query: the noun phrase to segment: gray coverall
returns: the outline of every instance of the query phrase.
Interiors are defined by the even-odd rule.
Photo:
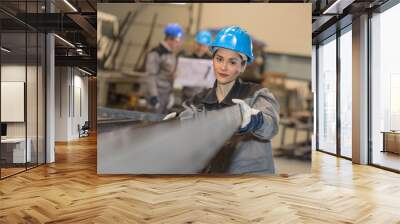
[[[191,101],[185,102],[185,104],[194,106],[195,108],[188,108],[179,114],[180,119],[184,120],[195,116],[195,113],[201,113],[207,111],[220,109],[226,107],[235,105],[231,100],[236,98],[244,100],[250,106],[261,111],[263,115],[264,121],[262,127],[250,133],[242,134],[236,133],[230,138],[204,169],[203,172],[208,173],[229,173],[233,174],[256,173],[273,174],[275,170],[272,152],[271,139],[278,133],[279,123],[279,104],[272,94],[267,88],[263,88],[259,85],[251,83],[245,83],[237,79],[233,87],[223,101],[219,103],[216,96],[216,82],[214,87],[196,95]]]
[[[168,49],[162,44],[160,44],[154,48],[147,54],[145,67],[148,79],[147,80],[149,94],[149,98],[152,97],[157,97],[159,103],[159,107],[154,112],[163,114],[167,113],[166,109],[169,101],[169,97],[173,90],[173,86],[174,74],[176,69],[177,63],[177,59],[175,55]]]

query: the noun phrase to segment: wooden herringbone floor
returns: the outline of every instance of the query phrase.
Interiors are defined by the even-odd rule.
[[[94,136],[80,141],[57,145],[57,163],[40,167],[4,180],[0,182],[0,223],[173,223],[374,223],[400,223],[400,175],[367,166],[352,165],[350,161],[340,159],[321,153],[313,152],[313,173],[286,177],[282,176],[270,176],[256,177],[252,176],[230,177],[184,177],[180,176],[154,177],[121,175],[117,176],[97,176],[96,171],[96,140]]]

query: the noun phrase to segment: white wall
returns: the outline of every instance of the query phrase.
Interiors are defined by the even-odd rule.
[[[1,122],[24,122],[24,118],[25,86],[25,82],[9,82],[1,81],[1,108],[4,108],[4,110],[1,110]],[[36,104],[35,106],[34,108],[36,108]]]
[[[232,25],[237,25],[245,29],[256,38],[266,42],[268,46],[266,50],[271,52],[294,55],[311,56],[312,49],[311,44],[312,37],[311,11],[311,3],[301,4],[286,4],[282,3],[276,4],[264,4],[256,3],[250,4],[246,3],[230,4],[220,3],[222,4],[204,4],[200,28],[214,28]]]
[[[68,91],[70,81],[69,70],[67,67],[56,67],[55,70],[55,141],[68,141],[68,132],[69,124],[68,126],[69,108],[69,98]]]
[[[1,69],[1,82],[24,82],[26,86],[26,101],[24,100],[22,108],[19,108],[21,113],[26,114],[26,120],[21,122],[7,122],[7,137],[12,138],[24,138],[26,135],[31,144],[30,146],[32,154],[32,161],[35,162],[38,157],[40,163],[44,163],[44,152],[45,148],[44,135],[45,134],[44,127],[45,124],[43,108],[44,110],[44,93],[45,93],[43,80],[44,76],[41,66],[34,66],[22,64],[2,64]],[[6,111],[9,110],[13,110],[13,108],[7,107],[2,107],[1,110],[10,113],[16,113],[13,111]],[[24,94],[24,90],[20,90],[22,94]],[[2,98],[7,96],[2,95]]]
[[[25,65],[11,64],[7,65],[5,64],[1,66],[1,81],[12,81],[25,82],[26,69]],[[9,122],[11,123],[7,123],[7,136],[10,137],[25,137],[25,122]],[[28,66],[28,72],[33,68]],[[7,110],[7,108],[1,108],[1,110]],[[33,94],[28,94],[28,96]]]
[[[67,67],[56,67],[56,78],[55,109],[56,128],[55,137],[55,141],[70,141],[79,137],[78,128],[78,124],[83,125],[88,119],[88,78],[81,75],[84,74],[75,68]],[[80,105],[82,111],[80,114]]]
[[[1,80],[4,81],[20,81],[25,82],[25,73],[26,75],[25,68],[26,70],[25,65],[13,65],[9,64],[11,65],[2,65],[1,68],[2,72],[1,73]],[[29,70],[29,67],[28,68]]]
[[[72,128],[71,133],[74,139],[75,138],[79,136],[78,130],[77,128],[78,124],[83,125],[85,121],[88,121],[88,104],[89,106],[88,99],[88,79],[87,77],[83,77],[79,75],[76,75],[77,70],[75,70],[74,81],[73,86],[74,84],[74,96],[72,96],[74,100],[74,108],[72,108],[73,112],[72,115],[73,119],[71,121]]]
[[[10,81],[11,82],[25,82],[26,69],[25,65],[11,64],[7,65],[2,65],[1,68],[1,81],[4,82]],[[25,135],[25,127],[24,122],[12,122],[7,124],[7,135],[10,137],[24,137]],[[28,71],[32,69],[32,67],[28,67]],[[1,108],[1,110],[7,110],[7,108]]]

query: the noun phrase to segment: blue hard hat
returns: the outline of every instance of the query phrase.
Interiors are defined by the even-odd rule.
[[[179,38],[183,36],[184,34],[182,27],[178,24],[174,23],[170,23],[172,24],[169,24],[165,27],[164,32],[165,35],[170,37]]]
[[[244,30],[237,26],[230,26],[232,27],[227,27],[220,30],[217,34],[214,40],[210,45],[212,54],[214,53],[218,47],[223,48],[229,49],[242,54],[246,55],[248,59],[247,64],[251,64],[254,60],[253,51],[252,41],[250,35]]]
[[[211,44],[212,38],[212,34],[208,31],[201,31],[197,33],[195,39],[197,43],[209,46]]]

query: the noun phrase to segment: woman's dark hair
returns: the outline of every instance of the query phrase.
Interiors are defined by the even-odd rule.
[[[243,67],[246,63],[246,59],[245,61],[241,54],[239,54],[241,60],[241,64]],[[216,49],[212,54],[212,58],[213,60],[217,51]]]

